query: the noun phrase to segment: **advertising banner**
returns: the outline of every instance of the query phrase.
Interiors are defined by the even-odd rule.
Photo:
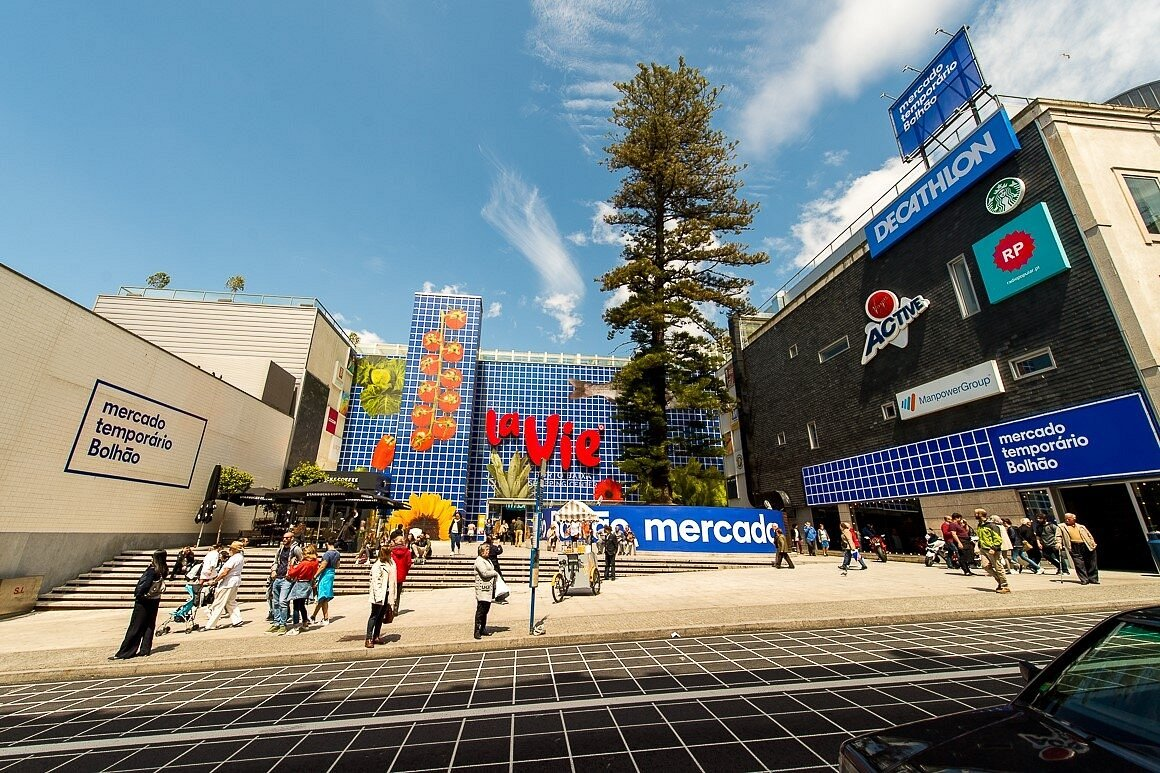
[[[631,528],[640,550],[707,553],[774,553],[773,524],[784,530],[785,524],[781,511],[767,509],[641,505],[622,504],[610,507],[593,507],[598,520],[597,535],[605,528],[618,526]]]
[[[95,385],[65,468],[67,472],[166,486],[189,487],[208,421],[185,411],[111,384],[98,380]]]
[[[1070,265],[1046,204],[1041,202],[1018,216],[973,245],[973,250],[990,303],[997,303],[1070,269]]]
[[[974,429],[803,468],[807,504],[814,505],[927,495],[1016,486],[1039,486],[1078,481],[1160,475],[1160,440],[1140,394],[1130,394],[988,427]]]
[[[908,160],[916,155],[924,143],[946,125],[955,113],[983,90],[984,83],[965,29],[962,28],[891,106],[889,112],[903,160]]]
[[[865,232],[871,256],[875,258],[977,182],[1021,147],[1005,111],[999,110],[953,150],[867,224]]]
[[[996,361],[992,360],[901,392],[896,395],[900,419],[905,420],[940,411],[1004,392],[1005,388]]]

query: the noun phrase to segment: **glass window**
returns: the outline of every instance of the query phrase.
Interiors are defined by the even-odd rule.
[[[849,340],[848,336],[844,336],[820,350],[818,354],[819,362],[824,363],[849,349]]]
[[[894,402],[890,402],[888,403],[882,404],[881,409],[882,415],[885,420],[891,420],[897,418],[897,410]]]
[[[1134,622],[1121,622],[1042,685],[1032,701],[1034,707],[1074,727],[1081,733],[1105,738],[1147,756],[1151,760],[1157,760],[1155,740],[1160,734],[1160,630],[1152,626]]]
[[[780,446],[784,446],[786,443],[786,437],[784,432],[777,433],[777,444]]]
[[[972,282],[970,270],[964,255],[960,255],[948,264],[948,268],[962,317],[966,318],[980,311],[980,306]]]
[[[1153,235],[1160,235],[1160,180],[1155,176],[1124,175],[1125,182],[1147,232]]]
[[[809,422],[807,425],[807,430],[809,438],[810,448],[813,449],[819,449],[819,445],[817,431],[815,422]]]
[[[1055,369],[1056,364],[1049,348],[1034,352],[1019,358],[1013,359],[1010,362],[1014,378],[1017,380]]]
[[[791,359],[795,358],[798,354],[798,345],[794,344],[789,347],[789,358]]]
[[[1054,509],[1048,489],[1036,489],[1034,490],[1026,490],[1018,492],[1023,506],[1025,516],[1033,520],[1039,513],[1050,514],[1054,514]]]

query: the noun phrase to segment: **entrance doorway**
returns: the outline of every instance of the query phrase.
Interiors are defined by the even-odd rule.
[[[489,502],[488,511],[488,526],[490,534],[495,534],[498,527],[502,524],[506,526],[504,530],[504,543],[513,544],[515,533],[514,526],[518,519],[524,526],[525,530],[533,523],[534,503],[510,502]],[[525,542],[527,532],[525,531]]]
[[[885,536],[888,550],[893,553],[906,554],[920,554],[925,551],[926,528],[919,501],[916,497],[855,503],[851,505],[851,513],[860,535],[868,527],[876,534]],[[863,552],[868,551],[868,546],[862,545]]]
[[[1064,488],[1058,489],[1066,511],[1075,513],[1078,520],[1089,528],[1098,545],[1098,562],[1101,569],[1149,573],[1156,572],[1129,484],[1117,483]]]

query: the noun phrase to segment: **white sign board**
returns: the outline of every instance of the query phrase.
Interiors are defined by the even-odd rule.
[[[184,488],[189,487],[208,421],[185,411],[105,382],[97,380],[65,468],[66,472]]]
[[[900,418],[904,420],[943,410],[1004,392],[1005,388],[996,361],[992,360],[910,389],[896,395]]]

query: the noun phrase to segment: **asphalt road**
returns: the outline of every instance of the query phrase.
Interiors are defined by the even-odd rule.
[[[309,770],[628,771],[836,770],[838,744],[853,735],[896,724],[1000,703],[1018,691],[1017,659],[1048,660],[1104,615],[1098,614],[1063,615],[670,639],[628,643],[563,646],[184,674],[142,676],[9,686],[0,698],[0,771],[229,771]]]

